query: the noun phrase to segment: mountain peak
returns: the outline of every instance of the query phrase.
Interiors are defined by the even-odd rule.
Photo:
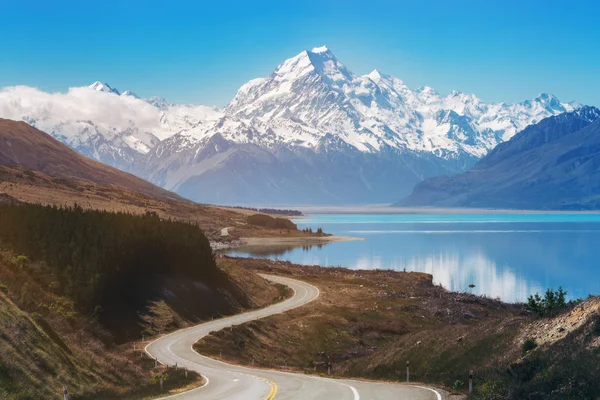
[[[328,47],[324,45],[325,46],[316,47],[311,50],[312,53],[324,53],[329,52],[329,51]]]
[[[333,54],[326,46],[315,48],[311,51],[306,50],[292,58],[288,59],[278,66],[274,73],[278,80],[283,81],[292,81],[312,72],[316,72],[330,82],[338,82],[352,80],[352,75],[346,68]]]
[[[90,89],[97,91],[109,93],[113,93],[119,95],[120,95],[120,93],[117,89],[113,88],[108,84],[100,81],[97,81],[87,87],[91,88]]]
[[[438,94],[432,87],[428,86],[420,86],[416,91],[417,93],[431,96],[435,95],[439,95]]]
[[[133,97],[137,99],[140,99],[140,97],[135,93],[130,90],[126,90],[125,92],[121,93],[121,96],[128,96]]]
[[[544,102],[548,103],[549,102],[558,101],[558,98],[552,94],[545,93],[541,93],[534,99],[539,102]]]
[[[377,69],[374,69],[373,71],[368,74],[367,73],[367,77],[375,81],[377,80],[381,80],[383,76],[380,73]]]

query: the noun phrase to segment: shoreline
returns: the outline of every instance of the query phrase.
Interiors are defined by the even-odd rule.
[[[223,242],[211,241],[210,244],[213,251],[219,251],[236,249],[244,247],[254,248],[257,247],[282,246],[300,247],[305,246],[324,245],[337,242],[357,241],[364,240],[364,238],[333,235],[328,236],[312,237],[245,237],[229,242]]]
[[[438,215],[442,214],[455,215],[472,215],[476,214],[489,215],[523,214],[527,215],[546,214],[550,215],[575,214],[600,214],[600,210],[547,210],[525,209],[507,209],[456,207],[399,207],[379,205],[360,205],[356,206],[299,206],[293,207],[303,213],[303,216],[290,218],[293,220],[300,220],[305,219],[311,215],[328,214],[362,214],[377,215],[381,214],[390,215]]]
[[[327,244],[336,242],[357,241],[364,240],[364,238],[332,235],[331,236],[309,237],[256,237],[240,238],[241,243],[240,247],[253,246],[288,245],[295,246],[312,245]]]

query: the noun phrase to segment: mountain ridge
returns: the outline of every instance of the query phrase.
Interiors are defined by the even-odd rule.
[[[416,186],[411,195],[396,204],[401,206],[482,207],[536,209],[600,209],[600,167],[600,109],[586,106],[575,111],[547,118],[537,124],[528,127],[506,142],[500,144],[468,171],[459,175],[434,177],[423,181]]]
[[[475,96],[455,91],[444,97],[428,86],[413,91],[400,80],[375,70],[365,75],[355,75],[324,46],[304,51],[280,64],[268,77],[254,79],[243,85],[225,108],[171,104],[159,97],[141,99],[130,91],[121,92],[105,83],[96,82],[89,87],[71,88],[66,95],[45,94],[30,88],[14,87],[0,90],[0,115],[30,123],[85,155],[141,177],[170,190],[180,191],[197,202],[294,204],[303,203],[339,204],[357,201],[369,203],[391,202],[405,195],[422,179],[441,174],[462,172],[494,147],[525,127],[546,117],[579,108],[579,104],[562,102],[552,95],[542,94],[534,99],[515,104],[495,103],[485,104]],[[355,201],[348,197],[348,193],[360,193]],[[202,189],[201,184],[214,189],[214,194]],[[243,195],[252,187],[253,197]]]

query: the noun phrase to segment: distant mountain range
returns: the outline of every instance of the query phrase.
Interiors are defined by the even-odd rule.
[[[570,210],[600,209],[600,110],[593,107],[584,107],[575,111],[547,118],[536,124],[526,128],[508,141],[500,144],[468,171],[455,176],[430,178],[417,185],[410,196],[397,204],[402,206],[479,207],[534,209],[563,209]]]
[[[141,99],[131,91],[121,92],[105,83],[97,82],[88,87],[71,88],[66,94],[50,94],[26,87],[9,87],[0,91],[0,117],[22,120],[46,132],[83,154],[148,180],[164,188],[200,202],[229,204],[330,204],[389,203],[409,194],[414,185],[427,177],[463,172],[498,144],[510,139],[515,133],[550,116],[579,109],[579,104],[562,102],[548,93],[518,104],[493,103],[487,105],[474,96],[455,91],[444,97],[427,86],[413,91],[398,79],[375,71],[363,76],[352,74],[325,46],[303,52],[279,65],[269,77],[256,79],[244,84],[226,108],[171,104],[159,97]]]

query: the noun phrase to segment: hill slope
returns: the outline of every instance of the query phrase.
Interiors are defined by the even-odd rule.
[[[83,180],[103,185],[117,186],[162,199],[184,201],[180,197],[139,178],[83,156],[49,135],[23,122],[8,120],[0,118],[0,164],[15,167],[20,167],[45,173],[59,178]]]
[[[411,195],[397,204],[401,206],[476,207],[537,209],[600,209],[600,110],[593,107],[584,107],[579,110],[548,118],[523,130],[507,142],[500,144],[469,171],[452,177],[441,176],[425,180],[416,186]]]

